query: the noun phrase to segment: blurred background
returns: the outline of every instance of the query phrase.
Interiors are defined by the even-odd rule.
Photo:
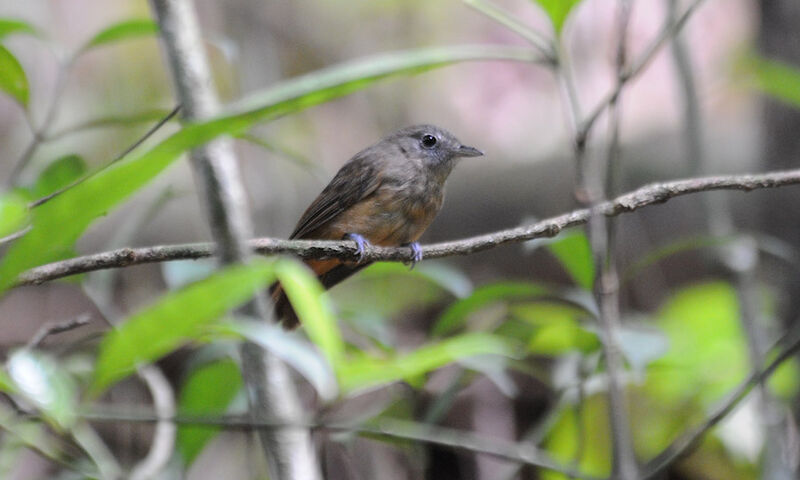
[[[796,188],[746,193],[717,192],[683,197],[618,218],[616,232],[629,397],[635,443],[642,459],[653,457],[739,383],[750,370],[754,342],[765,348],[797,320],[799,223],[795,214]],[[392,130],[414,123],[440,124],[487,155],[462,161],[450,178],[445,206],[421,243],[457,239],[532,222],[577,208],[571,126],[560,85],[549,68],[521,63],[474,62],[381,82],[377,86],[255,128],[250,141],[235,141],[259,236],[286,238],[305,208],[348,157]],[[800,65],[800,4],[795,0],[707,0],[689,20],[677,45],[668,41],[644,72],[626,86],[622,100],[619,194],[650,182],[707,174],[723,174],[793,168],[800,152],[800,116],[796,107],[765,95],[752,59],[756,55]],[[464,319],[462,328],[523,336],[531,351],[518,365],[452,365],[431,374],[418,385],[393,384],[328,406],[323,413],[333,416],[386,415],[427,421],[509,440],[535,438],[557,458],[597,475],[608,474],[608,431],[594,326],[585,314],[555,302],[501,295]],[[196,1],[220,97],[228,103],[285,79],[367,55],[425,46],[484,43],[527,46],[524,40],[460,1],[378,0]],[[585,238],[578,230],[561,235],[562,243],[536,241],[503,246],[477,254],[422,262],[413,275],[388,265],[368,270],[331,291],[347,340],[364,349],[410,349],[428,342],[438,320],[453,304],[486,287],[511,284],[546,285],[581,301],[592,301],[562,256],[585,256]],[[153,122],[69,131],[72,127],[99,117],[168,111],[175,105],[170,77],[157,40],[146,36],[85,53],[70,69],[49,132],[67,132],[41,145],[13,184],[30,185],[53,160],[70,152],[81,156],[91,168],[100,167],[143,134]],[[800,437],[795,427],[797,369],[789,362],[772,386],[751,397],[691,454],[662,475],[671,479],[794,478],[800,457]],[[93,297],[73,281],[14,289],[0,301],[0,345],[7,351],[28,341],[43,324],[90,312],[91,326],[47,340],[48,347],[62,349],[106,328],[101,316],[124,318],[206,265],[181,263],[131,267],[94,281],[102,290]],[[30,123],[40,126],[52,104],[61,60],[106,26],[125,19],[151,17],[145,0],[0,1],[0,17],[25,19],[48,37],[8,36],[2,42],[20,60],[30,83]],[[492,458],[440,447],[319,433],[317,439],[327,479],[476,478],[564,478]],[[96,222],[76,247],[81,255],[121,246],[141,246],[210,240],[187,161],[180,161],[120,208]],[[560,38],[584,113],[590,111],[616,85],[617,1],[584,0],[570,13]],[[187,478],[255,478],[249,435],[234,431],[220,434],[187,470]],[[688,1],[635,0],[627,36],[630,58],[637,58],[659,34],[673,7],[681,11]],[[0,178],[7,179],[33,136],[26,117],[15,102],[0,96]],[[99,431],[123,463],[132,463],[148,450],[150,426],[102,424]],[[555,34],[545,12],[532,0],[504,0],[496,3],[548,38]],[[47,478],[60,470],[29,451],[15,460],[12,479]],[[133,379],[113,389],[107,401],[147,406],[148,392]],[[742,271],[756,299],[757,343],[742,320]],[[603,115],[589,136],[588,159],[607,154],[609,124]],[[167,376],[179,385],[193,354],[183,350],[161,362]],[[311,387],[297,379],[310,406],[318,404]],[[161,139],[178,128],[173,122],[155,136]]]

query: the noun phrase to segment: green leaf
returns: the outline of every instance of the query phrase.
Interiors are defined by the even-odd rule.
[[[623,275],[623,282],[627,282],[634,278],[642,271],[648,267],[672,256],[682,253],[697,250],[725,245],[730,243],[737,238],[733,236],[716,237],[718,236],[693,236],[682,238],[672,241],[665,245],[657,247],[647,252],[626,269]]]
[[[495,60],[534,61],[535,57],[529,49],[485,46],[464,46],[413,50],[380,55],[326,69],[286,81],[247,98],[222,114],[205,122],[188,125],[138,157],[112,165],[50,201],[34,209],[33,229],[12,246],[0,265],[0,293],[14,284],[19,273],[27,269],[55,260],[72,246],[94,219],[104,214],[142,187],[162,171],[184,151],[208,142],[221,135],[238,135],[245,132],[257,122],[269,120],[363,89],[382,79],[398,74],[412,74],[461,61]]]
[[[9,375],[20,394],[35,405],[52,425],[61,430],[69,429],[75,423],[77,410],[77,390],[74,381],[61,367],[55,359],[45,354],[27,349],[20,349],[13,353],[9,359],[7,365]]]
[[[87,166],[83,158],[77,155],[68,155],[58,159],[52,163],[41,173],[32,189],[32,193],[35,198],[40,198],[50,194],[68,185],[84,175],[87,170]]]
[[[0,46],[0,77],[0,89],[9,95],[25,108],[27,107],[29,98],[29,88],[26,75],[21,65],[11,52],[1,45]]]
[[[338,386],[333,367],[311,343],[294,333],[288,332],[276,325],[270,325],[262,321],[252,322],[239,321],[234,323],[226,324],[222,327],[247,339],[267,350],[303,375],[316,390],[321,398],[326,401],[334,399],[338,393]]]
[[[132,19],[117,23],[105,29],[98,33],[90,40],[86,44],[81,50],[84,51],[90,48],[106,45],[116,42],[138,37],[153,35],[158,32],[158,25],[150,19]]]
[[[17,390],[16,386],[10,376],[4,370],[0,370],[0,391],[7,393],[15,393]]]
[[[29,218],[28,201],[23,195],[13,191],[4,194],[0,194],[0,237],[5,237],[21,230],[28,222]]]
[[[525,299],[550,293],[546,288],[531,283],[513,282],[501,282],[484,286],[477,289],[468,297],[453,303],[442,315],[433,327],[432,335],[443,336],[462,328],[467,321],[469,316],[487,306],[500,301]]]
[[[595,268],[590,245],[586,236],[583,232],[579,232],[561,236],[556,240],[547,244],[547,247],[550,251],[559,261],[572,278],[577,285],[587,290],[592,290],[595,274]]]
[[[223,414],[227,409],[240,390],[243,384],[242,378],[237,365],[233,360],[226,358],[201,366],[192,372],[181,388],[178,404],[178,410],[182,415],[199,416],[214,416]],[[177,438],[177,448],[187,466],[192,464],[195,459],[219,431],[221,427],[206,425],[193,425],[183,424],[178,427]]]
[[[304,264],[296,261],[281,261],[276,264],[276,274],[291,303],[303,325],[308,336],[320,349],[334,370],[338,371],[344,352],[344,343],[330,304],[326,294],[316,277]]]
[[[227,312],[247,301],[258,290],[264,288],[275,279],[275,264],[258,261],[246,266],[230,266],[203,280],[163,296],[160,300],[131,317],[117,328],[109,332],[101,342],[91,390],[92,394],[98,394],[110,385],[133,372],[138,365],[154,361],[188,341],[207,333],[202,327],[209,325]]]
[[[30,24],[22,20],[7,18],[0,18],[0,40],[9,35],[19,33],[24,33],[38,35],[37,29]]]
[[[510,341],[494,335],[478,333],[468,333],[421,347],[413,352],[386,359],[363,356],[349,359],[346,363],[340,365],[339,374],[341,390],[350,392],[400,380],[412,379],[463,358],[479,355],[499,355],[511,357],[516,356],[518,350]]]
[[[753,78],[755,88],[781,101],[800,108],[800,69],[786,63],[753,55],[744,61],[744,67]]]
[[[551,21],[557,35],[561,33],[565,22],[573,8],[580,3],[580,0],[534,0],[545,12]]]
[[[591,316],[584,310],[571,305],[550,301],[541,301],[512,306],[511,313],[513,317],[522,319],[533,327],[528,342],[528,348],[531,353],[542,355],[559,355],[572,351],[590,352],[595,351],[601,346],[596,334],[584,328],[581,324],[580,320]]]

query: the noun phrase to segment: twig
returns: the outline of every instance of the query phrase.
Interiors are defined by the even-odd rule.
[[[755,386],[769,378],[782,363],[800,352],[800,335],[795,334],[795,338],[791,341],[781,342],[787,345],[779,354],[762,369],[753,373],[730,394],[729,398],[720,404],[705,421],[674,442],[660,454],[648,463],[643,470],[642,480],[654,478],[692,449],[704,435],[721,421],[727,417]]]
[[[90,322],[91,316],[87,312],[72,319],[57,323],[49,323],[42,326],[30,340],[27,345],[30,348],[35,348],[41,345],[41,344],[48,336],[72,330],[86,325]]]
[[[192,151],[192,165],[201,190],[209,222],[222,264],[247,263],[251,256],[250,246],[246,242],[253,232],[249,209],[230,140],[220,139]],[[210,69],[204,53],[200,29],[191,0],[151,0],[151,6],[157,20],[178,96],[185,107],[185,118],[192,120],[203,120],[215,115],[219,109]],[[278,419],[290,424],[302,418],[303,412],[286,366],[272,354],[249,342],[244,342],[240,349],[243,375],[250,405],[250,415],[255,420]],[[259,429],[258,433],[270,471],[270,478],[277,480],[318,480],[321,476],[308,430],[296,426],[274,429]],[[248,313],[269,321],[271,313],[263,294],[259,294],[246,308]]]
[[[521,23],[514,19],[513,15],[492,3],[482,0],[463,0],[466,4],[489,18],[502,25],[531,43],[534,47],[544,58],[545,63],[556,65],[558,60],[552,42],[536,31]]]
[[[365,436],[413,441],[439,445],[472,452],[490,455],[495,457],[558,472],[578,478],[589,480],[601,480],[598,478],[585,475],[565,467],[550,459],[547,453],[530,446],[495,438],[489,438],[464,431],[434,425],[391,419],[382,419],[374,426],[318,422],[306,422],[290,425],[318,431],[337,432],[350,432]],[[83,418],[99,422],[125,422],[152,423],[160,421],[169,421],[179,424],[251,430],[256,429],[275,429],[284,428],[288,425],[279,421],[254,421],[247,416],[239,415],[215,416],[177,415],[170,417],[162,417],[148,413],[105,413],[96,409],[82,414]]]
[[[6,181],[7,186],[14,185],[18,177],[29,163],[38,148],[44,140],[48,131],[55,119],[68,76],[73,64],[75,57],[71,57],[60,63],[51,100],[48,107],[41,125],[37,128],[33,128],[32,133],[33,137],[21,156],[15,163]],[[30,118],[28,122],[32,125]]]
[[[597,207],[605,216],[615,216],[636,211],[647,206],[664,203],[675,197],[718,190],[735,190],[747,192],[760,189],[782,187],[800,184],[800,169],[754,174],[703,177],[650,184],[601,204]],[[215,249],[211,244],[196,243],[138,248],[124,248],[55,262],[28,270],[20,275],[18,285],[39,284],[56,279],[97,270],[168,261],[205,258],[215,254]],[[564,229],[585,224],[589,216],[589,209],[583,208],[528,225],[494,232],[459,240],[422,246],[424,258],[429,259],[458,255],[465,255],[487,250],[505,244],[558,235]],[[269,238],[251,240],[250,247],[262,255],[291,254],[306,258],[339,258],[347,260],[356,260],[356,245],[350,241],[285,240]],[[410,261],[413,255],[410,249],[405,247],[383,247],[373,246],[366,249],[363,259],[370,261]]]
[[[668,20],[652,43],[646,49],[620,76],[614,89],[605,96],[586,117],[579,126],[576,138],[578,142],[585,142],[590,131],[597,120],[605,110],[619,95],[627,82],[639,75],[653,59],[665,42],[677,34],[704,0],[696,0],[673,22]]]
[[[167,420],[156,421],[155,431],[153,435],[153,441],[146,457],[138,463],[129,476],[129,480],[146,480],[156,478],[161,471],[166,467],[174,451],[176,433],[177,429],[175,423]],[[152,365],[139,368],[138,375],[145,383],[150,391],[156,415],[161,418],[168,418],[174,416],[176,411],[175,396],[172,387],[160,369]]]
[[[147,131],[144,135],[140,137],[132,144],[99,169],[84,176],[61,188],[50,194],[29,203],[29,208],[34,208],[39,206],[62,194],[66,191],[80,184],[100,172],[108,168],[125,157],[134,150],[174,117],[181,109],[180,103],[168,114]]]

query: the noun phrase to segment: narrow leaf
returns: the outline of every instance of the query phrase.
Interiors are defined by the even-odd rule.
[[[794,106],[800,107],[800,69],[794,66],[776,60],[768,59],[754,55],[745,61],[745,67],[754,78],[755,88],[779,100]]]
[[[344,343],[326,294],[316,278],[307,267],[296,261],[279,261],[276,266],[276,273],[310,339],[320,348],[330,365],[337,371],[344,353]]]
[[[29,218],[29,213],[26,198],[15,192],[0,194],[0,237],[5,237],[14,233],[24,228]]]
[[[572,10],[582,0],[534,0],[545,12],[551,21],[557,35],[561,33],[566,20]]]
[[[27,107],[29,98],[29,88],[26,75],[21,65],[11,52],[0,44],[0,89],[9,95],[24,107]]]
[[[154,361],[188,341],[206,333],[202,327],[212,323],[225,313],[247,301],[258,290],[264,288],[275,279],[273,263],[258,261],[250,265],[228,267],[203,280],[164,296],[153,305],[132,316],[116,329],[107,334],[101,343],[91,392],[97,394],[115,382],[133,372],[138,365]]]
[[[548,243],[547,247],[570,275],[577,285],[587,290],[592,290],[595,274],[595,268],[590,246],[587,238],[585,234],[581,232],[563,236],[552,242]]]
[[[152,35],[158,32],[158,27],[156,23],[148,19],[133,19],[120,22],[109,27],[96,34],[86,45],[82,50],[86,50],[93,47],[101,46],[133,38]]]
[[[484,286],[477,289],[468,297],[453,303],[442,315],[433,328],[432,333],[437,336],[443,336],[462,328],[470,315],[498,301],[530,298],[534,296],[543,295],[549,293],[546,288],[531,283],[515,282],[501,282]]]
[[[38,35],[37,29],[27,22],[18,19],[4,18],[0,18],[0,40],[9,35],[13,34],[24,33]]]
[[[340,366],[340,386],[345,391],[353,391],[423,375],[455,361],[472,356],[491,354],[512,357],[516,356],[516,349],[508,340],[492,335],[476,333],[469,333],[421,347],[413,352],[388,359],[381,359],[365,357],[351,359]]]
[[[178,411],[185,415],[222,415],[241,389],[243,382],[237,364],[229,358],[221,360],[202,366],[191,373],[181,389],[178,405]],[[193,425],[183,424],[178,427],[177,438],[177,447],[186,465],[190,465],[219,431],[220,427],[205,425]]]
[[[87,166],[84,160],[78,155],[68,155],[58,159],[45,168],[39,176],[32,190],[33,198],[40,198],[50,194],[68,185],[82,176],[87,171]]]

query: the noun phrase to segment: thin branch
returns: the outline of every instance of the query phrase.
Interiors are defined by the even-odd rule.
[[[470,432],[428,424],[392,419],[382,419],[374,426],[319,422],[309,422],[289,425],[316,431],[337,432],[347,432],[365,436],[399,440],[405,440],[438,445],[471,452],[490,455],[502,459],[550,470],[585,480],[602,480],[597,477],[588,476],[563,466],[550,458],[547,453],[529,445],[476,435]],[[148,413],[109,413],[95,410],[83,413],[82,418],[97,422],[120,422],[153,423],[163,421],[170,421],[178,424],[243,430],[284,428],[288,425],[279,421],[255,421],[246,416],[240,415],[213,416],[179,415],[165,417]]]
[[[82,177],[52,193],[29,203],[29,208],[35,208],[60,195],[66,191],[82,183],[93,176],[102,171],[124,158],[149,138],[176,115],[178,114],[181,109],[180,103],[168,114],[147,131],[143,136],[139,137],[136,141],[99,169]]]
[[[30,340],[27,345],[30,348],[35,348],[41,345],[41,344],[48,336],[65,332],[87,325],[92,317],[88,314],[85,313],[72,319],[63,322],[55,323],[49,323],[42,326]]]
[[[553,65],[557,65],[557,56],[552,42],[536,31],[516,20],[512,14],[497,6],[492,3],[482,0],[463,0],[467,5],[527,40],[537,50],[542,54],[546,63]]]
[[[704,436],[709,431],[731,413],[755,386],[767,380],[783,362],[795,356],[800,350],[800,335],[796,334],[794,340],[783,342],[788,345],[771,361],[761,370],[754,372],[733,391],[728,398],[717,407],[705,421],[674,442],[660,454],[648,463],[643,470],[642,480],[658,477],[663,471],[690,451]]]
[[[648,206],[664,203],[675,197],[718,190],[735,190],[747,192],[767,188],[776,188],[800,184],[800,169],[754,174],[702,177],[650,184],[601,204],[597,208],[608,217],[633,212]],[[78,257],[48,264],[28,270],[20,275],[18,285],[34,285],[73,275],[98,270],[169,261],[206,258],[215,254],[214,246],[206,243],[188,244],[121,249]],[[501,245],[557,235],[564,229],[585,224],[590,216],[589,209],[583,208],[528,225],[494,232],[459,240],[422,246],[424,258],[429,259],[468,254],[491,249]],[[265,255],[290,254],[305,258],[340,258],[346,260],[356,260],[356,245],[351,241],[284,240],[269,238],[251,240],[250,245],[257,253]],[[370,246],[364,253],[364,261],[410,261],[414,255],[410,248]]]
[[[695,0],[674,22],[668,20],[655,39],[645,50],[620,76],[614,89],[610,92],[600,101],[579,126],[577,138],[578,142],[585,142],[588,135],[596,121],[606,109],[619,95],[626,84],[641,73],[649,64],[664,44],[681,30],[689,19],[705,0]]]
[[[57,74],[52,96],[43,120],[41,124],[38,128],[33,128],[32,133],[33,137],[21,156],[15,163],[6,181],[7,186],[14,185],[19,176],[28,164],[43,141],[57,115],[58,109],[67,80],[75,58],[71,56],[68,60],[60,62]],[[32,125],[32,120],[28,119],[28,123]]]

